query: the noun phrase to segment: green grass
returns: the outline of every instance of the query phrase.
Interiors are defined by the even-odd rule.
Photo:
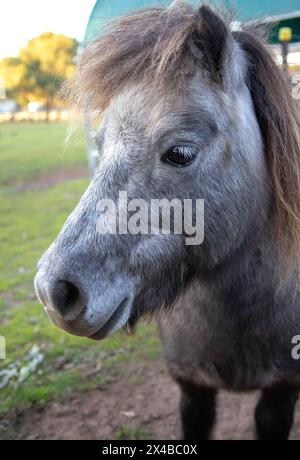
[[[105,341],[97,342],[69,335],[50,324],[41,305],[37,301],[34,293],[33,284],[36,262],[56,236],[64,221],[75,205],[88,184],[88,179],[79,179],[66,182],[38,190],[31,190],[0,195],[0,335],[5,336],[7,360],[0,360],[0,372],[14,365],[19,370],[30,362],[28,355],[33,346],[37,345],[44,356],[42,363],[22,382],[17,376],[11,379],[9,384],[1,389],[0,412],[4,413],[15,407],[23,407],[34,404],[39,405],[72,393],[85,391],[108,383],[129,371],[126,363],[139,360],[141,364],[145,361],[155,359],[161,351],[153,326],[140,326],[135,336],[129,338],[119,333]],[[0,150],[0,180],[4,185],[8,176],[15,181],[28,181],[38,172],[56,169],[57,165],[66,169],[72,168],[76,161],[84,163],[85,159],[84,143],[78,145],[77,159],[73,160],[65,156],[60,160],[59,153],[66,126],[57,124],[24,124],[22,125],[1,125]],[[34,139],[47,149],[47,159],[44,150],[36,145],[32,148]],[[10,145],[11,157],[5,150]],[[11,162],[16,166],[16,170],[12,167]],[[3,128],[7,135],[3,136]]]
[[[28,123],[0,124],[0,186],[8,185],[12,186],[22,184],[28,181],[34,176],[55,173],[56,171],[82,167],[86,166],[85,139],[83,131],[79,130],[70,138],[70,142],[66,143],[67,133],[67,124],[55,122],[51,123]]]
[[[150,433],[146,431],[141,427],[136,424],[132,424],[134,425],[125,425],[118,430],[116,431],[115,436],[114,435],[115,440],[144,440],[151,439]]]

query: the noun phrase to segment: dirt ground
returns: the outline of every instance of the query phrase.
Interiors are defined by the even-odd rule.
[[[89,175],[87,166],[79,166],[81,165],[69,169],[65,169],[53,170],[53,173],[48,172],[34,176],[30,180],[29,182],[21,183],[15,183],[10,180],[4,181],[4,185],[8,187],[12,184],[12,189],[8,188],[8,193],[9,191],[16,192],[30,190],[41,189],[46,188],[52,186],[61,182],[67,181],[75,179],[88,178]]]
[[[170,378],[161,362],[156,362],[149,368],[144,369],[139,373],[138,367],[132,370],[139,377],[140,383],[134,383],[120,379],[114,383],[58,403],[52,403],[43,408],[33,408],[19,413],[12,418],[2,423],[2,438],[27,439],[62,439],[66,440],[75,439],[89,440],[110,439],[162,439],[167,440],[180,439],[179,419],[177,410],[179,395],[177,387]],[[238,395],[234,395],[223,392],[218,397],[218,418],[213,439],[249,440],[254,439],[253,410],[258,397],[257,393]],[[294,426],[291,439],[300,439],[300,400]]]

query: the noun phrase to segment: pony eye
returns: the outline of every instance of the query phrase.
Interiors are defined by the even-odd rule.
[[[162,161],[169,163],[176,166],[186,166],[190,164],[194,160],[196,156],[196,152],[194,148],[190,146],[174,146],[167,150],[167,152],[162,156]]]

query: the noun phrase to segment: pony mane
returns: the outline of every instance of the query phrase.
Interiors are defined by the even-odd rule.
[[[85,114],[101,114],[109,104],[111,98],[130,82],[139,81],[148,81],[160,86],[166,85],[166,90],[178,90],[186,81],[186,76],[194,74],[199,69],[203,56],[196,41],[196,33],[199,28],[200,13],[189,4],[179,0],[174,2],[170,7],[152,7],[135,11],[111,21],[103,28],[99,37],[89,44],[83,51],[78,63],[75,76],[70,82],[66,89],[71,96],[71,102]]]
[[[100,115],[109,104],[112,97],[119,92],[129,82],[148,81],[160,86],[165,85],[167,90],[180,90],[188,75],[193,75],[197,71],[205,69],[205,63],[202,46],[210,46],[209,40],[215,38],[205,35],[199,36],[199,11],[184,2],[177,2],[169,8],[148,8],[129,14],[109,23],[100,36],[84,49],[78,63],[76,73],[67,90],[74,105],[87,116]],[[280,257],[279,261],[287,262],[291,269],[300,268],[300,127],[298,110],[292,96],[291,86],[283,71],[279,68],[266,44],[266,40],[255,25],[243,27],[232,35],[244,51],[248,61],[247,84],[251,93],[257,117],[264,141],[266,157],[273,188],[275,218],[277,229],[277,239]],[[225,27],[229,30],[231,15],[229,17],[222,12],[221,16]]]
[[[257,26],[232,33],[245,52],[248,59],[248,68],[247,83],[252,96],[256,114],[263,137],[268,168],[272,183],[276,220],[279,263],[287,271],[283,276],[289,275],[291,271],[296,269],[299,276],[300,262],[300,124],[299,110],[292,95],[292,85],[283,71],[275,62],[270,50],[261,37],[261,26]]]

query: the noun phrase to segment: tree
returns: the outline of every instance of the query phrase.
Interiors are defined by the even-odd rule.
[[[21,89],[23,79],[25,72],[25,67],[19,58],[4,58],[0,63],[0,74],[4,79],[6,94],[7,98],[15,99],[20,105],[26,104],[27,100],[26,95]]]
[[[50,32],[46,32],[41,35],[30,40],[25,48],[21,49],[18,58],[7,58],[0,61],[0,75],[4,76],[8,96],[13,98],[22,105],[30,101],[41,100],[45,102],[47,113],[54,104],[58,89],[63,81],[70,77],[74,71],[75,63],[75,55],[78,44],[75,39],[59,34],[55,34]]]

